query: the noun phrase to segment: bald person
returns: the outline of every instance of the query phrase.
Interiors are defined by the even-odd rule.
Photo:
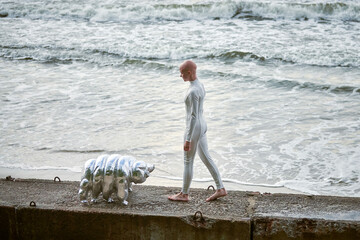
[[[185,97],[186,115],[186,129],[184,137],[184,165],[183,184],[182,191],[179,193],[168,197],[169,200],[176,201],[182,201],[186,202],[189,201],[189,190],[193,175],[193,165],[196,152],[198,152],[199,156],[210,172],[216,184],[217,188],[216,192],[205,200],[208,202],[227,195],[227,193],[223,185],[218,169],[214,163],[209,153],[206,134],[207,130],[207,125],[203,116],[203,103],[206,93],[203,85],[197,78],[196,72],[197,66],[193,61],[188,60],[180,65],[180,76],[185,82],[189,82],[190,84]]]

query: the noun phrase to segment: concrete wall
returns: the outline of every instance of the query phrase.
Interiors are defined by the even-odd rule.
[[[59,210],[30,207],[21,207],[17,208],[5,207],[0,207],[1,220],[0,239],[65,239],[154,239],[205,239],[237,239],[241,240],[250,239],[250,219],[245,219],[241,221],[217,220],[206,219],[202,221],[198,219],[195,220],[191,217],[160,216],[138,215],[110,213],[106,212]]]
[[[4,206],[0,206],[0,239],[18,239],[17,236],[16,228],[17,224],[16,223],[16,215],[15,208],[13,207]]]
[[[116,213],[87,210],[82,211],[69,209],[57,209],[33,207],[22,207],[0,206],[0,239],[37,239],[143,239],[193,239],[200,240],[217,239],[245,240],[252,239],[256,240],[269,239],[279,240],[286,239],[309,239],[330,240],[334,239],[345,240],[360,240],[360,222],[331,221],[308,219],[257,217],[251,219],[233,220],[212,219],[189,216],[188,217],[162,216]]]
[[[326,240],[360,240],[360,222],[340,221],[330,221],[318,219],[310,219],[304,218],[300,219],[278,218],[264,217],[266,218],[253,218],[253,228],[252,230],[253,240],[271,240],[294,239],[303,239]]]
[[[164,187],[135,185],[134,190],[129,197],[129,206],[124,206],[119,203],[108,204],[104,201],[100,201],[96,204],[81,205],[78,198],[79,182],[60,182],[37,180],[26,180],[6,181],[0,179],[0,240],[15,239],[93,239],[99,240],[106,239],[202,239],[260,240],[265,239],[283,240],[281,239],[360,240],[360,198],[321,196],[313,196],[286,194],[261,194],[233,191],[225,198],[209,203],[204,201],[210,193],[204,189],[192,189],[192,203],[176,203],[169,201],[166,197],[180,190]],[[333,219],[347,219],[352,221],[338,220],[320,220],[325,216],[329,216]],[[193,218],[196,211],[204,212],[204,220],[199,216]],[[29,203],[34,201],[38,206],[30,207]],[[293,219],[287,216],[300,216]]]

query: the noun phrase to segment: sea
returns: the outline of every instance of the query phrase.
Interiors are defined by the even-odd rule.
[[[0,0],[0,168],[21,171],[66,171],[79,177],[86,161],[104,154],[130,155],[157,166],[151,176],[181,182],[183,171],[183,136],[185,128],[185,113],[184,96],[189,84],[180,78],[179,66],[184,60],[192,59],[198,66],[198,77],[207,90],[204,113],[208,126],[207,137],[210,151],[225,183],[293,189],[307,194],[360,197],[360,1],[354,0],[167,0]],[[210,181],[212,177],[198,156],[194,165],[194,182]]]

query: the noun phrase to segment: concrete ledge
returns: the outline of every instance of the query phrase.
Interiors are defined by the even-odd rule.
[[[16,221],[16,212],[14,207],[6,206],[0,206],[0,239],[17,239],[17,235],[16,226],[17,226]]]
[[[202,221],[191,216],[184,217],[172,216],[156,216],[133,214],[111,213],[105,212],[75,211],[63,209],[48,209],[33,207],[25,207],[15,208],[0,206],[0,212],[5,224],[0,232],[1,239],[105,239],[205,239],[237,239],[241,240],[246,239],[250,239],[250,219],[239,220],[235,221],[221,220],[206,218]],[[17,228],[17,233],[13,232]]]
[[[360,239],[360,198],[353,198],[322,196],[310,196],[294,194],[263,194],[248,192],[230,191],[227,197],[208,203],[204,201],[212,192],[205,189],[192,189],[190,203],[180,203],[167,200],[167,196],[180,190],[175,188],[136,185],[129,197],[129,206],[123,206],[118,200],[111,204],[101,200],[96,204],[81,205],[77,195],[79,182],[59,182],[39,180],[17,180],[11,181],[0,180],[0,239],[167,239],[236,239],[243,240],[252,239],[256,240],[263,239],[323,239],[356,240]],[[32,201],[36,202],[36,206],[29,206]],[[199,210],[203,216],[199,215],[193,216]]]
[[[293,218],[289,218],[255,217],[253,220],[253,240],[261,240],[265,239],[269,240],[296,239],[311,239],[322,240],[341,239],[345,240],[352,239],[360,239],[360,222],[342,221],[333,221],[318,219],[311,219],[303,218],[299,219]]]

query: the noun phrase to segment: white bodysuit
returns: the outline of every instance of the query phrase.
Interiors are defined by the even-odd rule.
[[[184,138],[184,142],[187,141],[191,142],[191,146],[190,151],[184,151],[184,165],[183,186],[182,191],[184,194],[188,194],[193,175],[193,164],[195,155],[198,150],[199,156],[210,172],[215,182],[218,190],[224,187],[219,173],[218,169],[214,163],[208,151],[207,138],[206,136],[207,126],[205,119],[203,117],[203,103],[206,93],[203,84],[197,79],[193,81],[190,81],[190,85],[185,97],[186,115],[186,129]]]

